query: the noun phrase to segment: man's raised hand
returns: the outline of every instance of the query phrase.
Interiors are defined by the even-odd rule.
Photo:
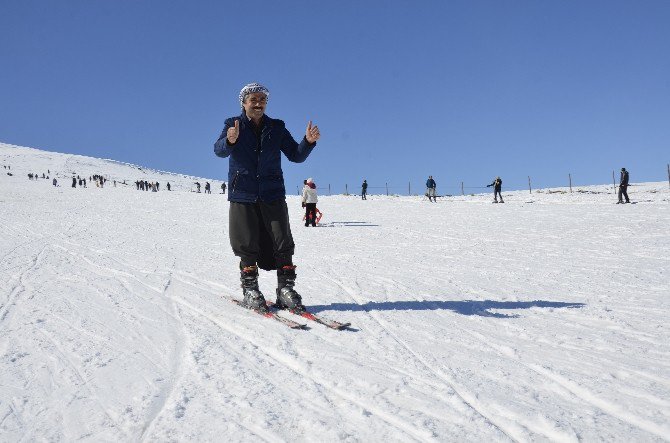
[[[239,136],[239,120],[235,120],[234,125],[234,126],[229,127],[227,131],[227,139],[229,144],[235,144]]]
[[[308,125],[307,125],[305,137],[308,143],[312,144],[316,142],[320,137],[320,133],[318,127],[319,126],[312,126],[312,121],[309,121]]]

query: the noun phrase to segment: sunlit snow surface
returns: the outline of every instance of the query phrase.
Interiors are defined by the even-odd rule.
[[[239,273],[227,239],[228,204],[215,181],[211,195],[190,192],[197,178],[162,173],[121,163],[0,145],[0,441],[597,441],[661,441],[670,439],[670,193],[667,182],[635,184],[628,189],[633,204],[618,206],[610,184],[578,189],[585,192],[503,192],[506,204],[491,205],[491,195],[447,197],[433,205],[421,197],[370,196],[366,202],[355,196],[321,196],[318,207],[324,214],[320,228],[304,228],[299,197],[288,196],[298,269],[298,290],[314,312],[353,324],[351,331],[334,331],[312,323],[309,331],[296,331],[237,307],[221,296],[239,296]],[[106,187],[70,188],[72,173],[108,175]],[[135,179],[161,181],[160,193],[135,191]],[[268,299],[274,298],[275,275],[263,272],[260,284]],[[28,181],[27,173],[45,173],[57,174],[61,187],[54,188],[49,180]],[[114,178],[134,185],[112,187]],[[177,189],[173,192],[163,191],[167,180]]]

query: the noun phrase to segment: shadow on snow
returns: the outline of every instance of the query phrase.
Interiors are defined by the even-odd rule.
[[[319,223],[317,227],[377,227],[381,225],[368,222],[362,221],[334,221],[330,222]]]
[[[518,314],[509,315],[489,311],[493,310],[512,310],[536,308],[583,308],[585,303],[574,303],[538,300],[525,302],[482,300],[465,300],[463,301],[402,301],[380,302],[368,302],[363,304],[349,303],[334,303],[327,305],[315,305],[309,307],[311,312],[318,312],[327,310],[342,311],[413,311],[436,310],[450,310],[460,314],[470,316],[474,315],[478,316],[500,318],[518,318]]]

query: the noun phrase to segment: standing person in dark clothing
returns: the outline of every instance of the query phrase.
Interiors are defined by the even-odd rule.
[[[72,179],[72,187],[75,188],[76,188],[77,184],[77,180],[76,177],[73,176]]]
[[[211,186],[209,182],[206,182],[205,185],[205,193],[211,194]]]
[[[363,183],[362,184],[362,188],[361,192],[362,200],[366,200],[367,198],[366,199],[368,185],[366,180],[364,179]]]
[[[427,187],[426,194],[430,201],[436,202],[436,183],[432,176],[429,176],[429,177],[426,183],[426,189]]]
[[[171,186],[169,182],[167,182],[167,190],[170,191],[171,191]]]
[[[500,203],[504,203],[501,193],[501,189],[502,181],[500,177],[496,177],[496,179],[490,184],[486,186],[489,187],[494,187],[494,203],[498,203],[498,198],[497,200],[498,194],[500,197]]]
[[[318,127],[309,122],[301,143],[296,142],[281,120],[271,118],[265,114],[269,93],[268,88],[256,83],[252,83],[243,87],[239,95],[242,111],[241,115],[227,119],[223,130],[213,150],[218,157],[229,157],[229,237],[234,254],[240,258],[241,279],[244,298],[242,304],[247,308],[262,312],[267,312],[266,301],[258,285],[258,267],[267,270],[277,270],[278,283],[276,306],[299,312],[305,309],[300,295],[294,289],[296,274],[292,259],[295,247],[290,228],[283,175],[281,167],[281,152],[291,161],[298,163],[305,161],[315,147],[320,135]]]
[[[226,186],[225,182],[221,184],[221,186],[222,194],[225,194],[226,190]]]
[[[629,173],[625,168],[621,168],[620,182],[618,194],[618,200],[617,204],[630,203],[630,201],[627,192],[627,188],[629,184]],[[622,197],[625,197],[625,203],[624,201]]]

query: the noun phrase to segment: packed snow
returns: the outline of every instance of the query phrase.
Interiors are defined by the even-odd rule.
[[[666,441],[670,439],[670,193],[667,182],[634,184],[628,189],[633,204],[618,205],[611,185],[529,191],[503,192],[505,204],[491,204],[493,193],[439,198],[436,204],[421,196],[320,196],[318,207],[324,215],[318,228],[304,227],[299,196],[287,196],[296,248],[297,287],[306,305],[316,314],[353,324],[348,330],[334,331],[291,314],[281,313],[309,326],[309,330],[294,330],[234,305],[223,296],[240,297],[238,262],[228,243],[228,201],[213,180],[212,195],[194,192],[193,182],[206,180],[111,161],[0,144],[0,441],[448,441]],[[71,188],[71,175],[109,177],[104,187]],[[277,276],[263,271],[260,282],[267,299],[273,299]],[[134,182],[138,179],[161,182],[160,192],[137,191]]]

